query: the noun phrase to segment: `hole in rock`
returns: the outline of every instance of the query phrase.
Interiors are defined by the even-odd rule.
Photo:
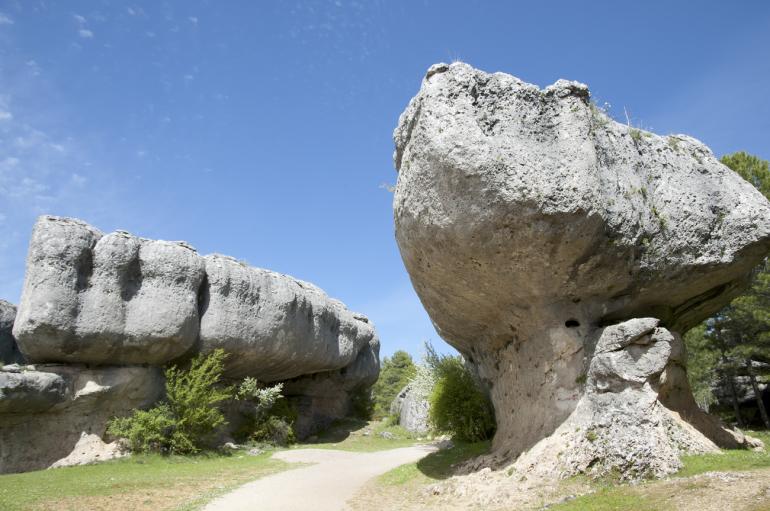
[[[565,322],[565,326],[568,328],[576,328],[580,326],[580,324],[577,320],[573,319],[570,319]]]

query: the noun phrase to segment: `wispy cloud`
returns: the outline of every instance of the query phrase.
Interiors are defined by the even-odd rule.
[[[92,31],[87,29],[79,29],[78,33],[80,37],[85,39],[89,39],[94,37],[94,35]]]
[[[0,13],[0,25],[12,25],[15,23],[14,22],[11,18],[6,15],[2,13]]]

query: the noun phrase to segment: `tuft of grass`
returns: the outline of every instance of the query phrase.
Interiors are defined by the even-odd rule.
[[[642,131],[636,128],[630,128],[629,130],[629,134],[633,141],[637,144],[642,140]]]
[[[396,486],[411,483],[423,484],[447,478],[453,475],[455,466],[459,463],[488,452],[491,444],[489,440],[475,443],[466,443],[458,442],[452,448],[431,453],[417,462],[400,466],[382,475],[377,479],[377,483],[386,486]]]
[[[294,465],[278,460],[269,459],[272,453],[268,452],[255,456],[240,454],[226,455],[164,456],[155,454],[135,455],[127,458],[94,464],[0,476],[0,509],[7,511],[27,510],[32,508],[57,509],[75,509],[98,508],[148,510],[185,508],[195,509],[217,495],[251,480],[294,467]]]
[[[674,151],[678,151],[679,147],[680,139],[672,135],[669,135],[667,139],[668,146]]]

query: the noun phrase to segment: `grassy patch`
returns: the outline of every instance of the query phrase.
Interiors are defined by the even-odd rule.
[[[432,453],[417,462],[400,466],[380,476],[377,482],[382,485],[391,486],[402,485],[410,482],[425,483],[450,477],[453,473],[453,469],[456,464],[489,451],[490,441],[474,443],[458,443],[452,448]]]
[[[610,481],[593,482],[597,490],[593,493],[581,496],[570,501],[553,506],[549,509],[560,511],[612,511],[619,510],[652,511],[676,509],[676,504],[670,501],[676,495],[684,499],[693,498],[708,488],[709,481],[684,478],[708,472],[735,472],[770,468],[770,451],[756,452],[740,449],[723,451],[719,454],[686,456],[682,458],[684,468],[672,478],[667,480],[646,482],[635,486],[614,484]],[[759,432],[749,431],[748,434],[765,442],[766,447],[770,447],[770,432]]]
[[[317,440],[308,444],[297,445],[298,448],[318,448],[335,449],[358,452],[371,452],[409,446],[420,443],[419,439],[399,425],[390,425],[387,420],[377,421],[367,421],[352,419],[344,419],[336,422],[326,431],[319,435]]]
[[[270,452],[255,456],[236,453],[230,456],[216,455],[184,456],[135,455],[129,458],[96,464],[0,476],[0,509],[7,511],[38,509],[76,510],[89,509],[103,509],[113,511],[117,509],[148,510],[195,509],[213,497],[250,480],[293,467],[290,463],[270,459]]]
[[[712,471],[739,471],[770,467],[770,432],[747,431],[748,435],[762,440],[765,444],[765,452],[756,452],[742,449],[724,450],[718,454],[712,454],[689,456],[682,457],[684,468],[675,475],[679,477],[685,477]]]

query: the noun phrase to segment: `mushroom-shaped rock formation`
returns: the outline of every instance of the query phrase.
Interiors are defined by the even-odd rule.
[[[396,238],[409,275],[439,334],[464,355],[488,385],[499,425],[493,448],[501,459],[514,459],[554,432],[575,412],[588,417],[592,404],[604,400],[618,404],[604,415],[582,423],[597,438],[623,424],[606,420],[606,414],[622,415],[623,405],[638,411],[642,398],[627,396],[623,389],[648,389],[650,398],[679,419],[680,439],[667,436],[667,449],[680,452],[747,443],[741,435],[724,432],[717,423],[697,411],[686,382],[681,342],[678,335],[723,306],[743,288],[751,270],[770,251],[770,204],[756,189],[719,162],[705,145],[683,134],[663,137],[616,122],[592,104],[586,85],[561,80],[543,90],[504,73],[487,74],[463,63],[432,65],[395,129],[395,165],[399,172],[394,201]],[[674,471],[676,463],[658,463],[663,448],[652,450],[650,462],[630,469],[603,457],[619,469],[655,474]],[[602,463],[562,462],[555,463],[566,473],[602,467]],[[602,328],[623,323],[610,333]],[[606,335],[617,345],[607,349]]]

